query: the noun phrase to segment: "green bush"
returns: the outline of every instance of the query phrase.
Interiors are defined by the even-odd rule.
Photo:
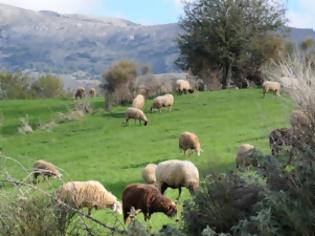
[[[0,99],[21,99],[44,98],[51,98],[62,97],[66,96],[63,86],[62,82],[57,78],[51,75],[46,75],[41,77],[37,80],[34,81],[29,77],[20,73],[0,72]]]
[[[41,77],[37,80],[31,85],[31,89],[34,95],[34,97],[43,98],[50,98],[63,97],[65,94],[62,82],[57,78],[51,75],[46,75]]]
[[[42,194],[30,194],[27,189],[20,188],[20,192],[8,193],[3,192],[0,196],[0,235],[8,235],[17,236],[32,235],[36,236],[47,235],[64,235],[64,231],[65,227],[62,222],[58,220],[59,216],[54,203],[50,197],[45,196]],[[21,194],[24,190],[25,192]]]
[[[103,79],[105,83],[106,94],[105,105],[106,110],[110,110],[112,105],[116,103],[117,104],[122,104],[127,102],[131,102],[135,88],[135,80],[137,76],[137,65],[131,62],[127,61],[123,61],[113,64],[103,75]]]
[[[221,232],[226,233],[230,232],[232,227],[239,222],[239,220],[244,219],[253,214],[255,211],[253,207],[260,199],[259,194],[262,189],[259,185],[248,184],[237,175],[230,172],[229,174],[217,175],[207,177],[194,197],[184,203],[183,217],[184,221],[184,228],[188,235],[200,235],[207,226],[211,227],[216,232]]]
[[[1,74],[0,72],[0,99],[28,99],[32,98],[32,94],[30,90],[31,80],[30,78],[20,73],[16,73],[14,74],[6,72],[2,72]]]

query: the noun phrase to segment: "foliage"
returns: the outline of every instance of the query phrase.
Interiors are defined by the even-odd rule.
[[[32,94],[30,90],[31,79],[23,74],[19,73],[14,74],[6,72],[1,72],[0,75],[0,99],[27,99],[32,98]]]
[[[232,78],[245,78],[258,72],[259,67],[270,58],[277,57],[278,52],[282,46],[282,40],[274,36],[270,35],[270,31],[275,31],[281,27],[285,22],[284,15],[285,11],[283,5],[277,1],[273,0],[253,0],[255,1],[243,0],[238,1],[232,0],[200,0],[185,3],[185,15],[180,21],[180,25],[182,32],[178,37],[177,41],[180,49],[180,55],[176,62],[181,68],[186,70],[191,68],[194,74],[203,75],[204,71],[213,70],[222,70],[222,83],[224,88],[229,86]],[[210,73],[206,72],[206,78]]]
[[[0,75],[0,99],[21,99],[44,98],[57,98],[64,97],[65,93],[62,82],[57,78],[53,76],[49,75],[45,75],[34,81],[33,79],[21,73],[17,73],[1,72]]]
[[[191,201],[184,202],[184,212],[183,210],[184,225],[186,232],[190,235],[200,235],[205,228],[209,226],[217,232],[221,232],[226,233],[230,232],[232,226],[238,223],[240,219],[244,219],[251,215],[254,211],[253,207],[259,200],[259,193],[262,189],[258,186],[253,184],[246,184],[238,175],[232,174],[225,174],[223,175],[207,176],[204,183],[202,184],[200,189]]]
[[[0,196],[0,235],[10,235],[14,236],[33,235],[57,235],[64,235],[64,226],[58,221],[59,217],[52,199],[42,194],[31,194],[29,188],[21,188],[20,191],[16,191],[7,196],[3,191]]]
[[[60,79],[57,78],[51,75],[46,75],[39,78],[39,79],[32,83],[31,88],[34,94],[34,97],[41,98],[55,98],[64,96],[64,92],[63,85]]]
[[[131,101],[134,89],[134,84],[137,74],[137,67],[134,63],[127,61],[122,61],[112,65],[103,75],[104,82],[106,83],[105,86],[106,92],[105,107],[108,111],[113,103],[118,103],[129,102]]]
[[[308,39],[307,39],[301,42],[300,47],[303,51],[306,51],[313,48],[315,43],[314,39],[310,38]]]

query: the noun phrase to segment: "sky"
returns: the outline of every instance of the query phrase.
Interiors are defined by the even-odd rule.
[[[157,24],[162,24],[173,23],[178,21],[179,16],[183,14],[183,5],[181,0],[0,0],[0,3],[11,5],[34,10],[50,10],[62,13],[76,13],[94,16],[119,17],[138,23],[146,25]],[[311,28],[315,29],[315,0],[288,0],[288,7],[287,16],[289,20],[288,25],[290,26],[302,28]]]

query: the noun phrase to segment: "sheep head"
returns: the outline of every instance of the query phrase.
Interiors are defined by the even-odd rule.
[[[161,196],[157,198],[155,202],[156,206],[154,207],[158,210],[157,211],[165,213],[166,215],[170,217],[174,217],[177,213],[177,211],[176,204],[173,202],[168,198],[161,195]]]
[[[112,210],[117,213],[120,214],[122,214],[122,206],[120,202],[118,201],[116,201],[112,206]]]

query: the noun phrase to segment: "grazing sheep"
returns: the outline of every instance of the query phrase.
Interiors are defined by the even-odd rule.
[[[135,98],[132,103],[132,107],[137,108],[141,110],[143,110],[145,102],[145,99],[143,95],[142,94],[138,94]]]
[[[262,84],[263,92],[264,97],[267,92],[268,94],[268,91],[272,91],[276,96],[280,96],[280,89],[281,87],[279,82],[266,81]]]
[[[179,140],[179,148],[184,151],[184,155],[186,152],[186,151],[190,149],[195,151],[196,152],[198,156],[200,156],[200,152],[202,152],[202,149],[201,149],[199,140],[196,134],[195,134],[191,132],[184,132],[180,135]]]
[[[161,108],[164,107],[168,107],[170,112],[172,109],[172,107],[174,103],[174,98],[172,94],[164,94],[166,95],[156,97],[153,101],[150,110],[152,113],[153,109],[158,109],[160,113],[161,112]]]
[[[111,208],[115,212],[122,214],[122,209],[121,204],[113,194],[105,189],[103,185],[100,182],[91,180],[93,181],[74,181],[68,182],[64,184],[56,190],[56,198],[60,201],[73,207],[80,209],[85,207],[88,208],[88,215],[91,215],[91,211],[94,207],[97,211],[98,209]]]
[[[242,168],[250,166],[257,166],[257,161],[253,158],[251,156],[254,150],[254,146],[250,144],[241,144],[238,149],[236,159],[236,167],[238,168]]]
[[[141,210],[144,215],[145,221],[150,218],[153,213],[157,212],[161,212],[165,214],[170,217],[175,216],[177,212],[176,205],[168,198],[163,196],[155,186],[146,184],[129,184],[124,190],[122,194],[123,209],[124,221],[126,223],[130,213],[131,208],[133,207],[137,210]]]
[[[81,87],[77,89],[75,95],[76,100],[78,98],[82,99],[85,95],[85,88]]]
[[[95,88],[91,88],[89,91],[90,98],[91,97],[95,97],[97,93]]]
[[[194,90],[191,86],[189,82],[190,81],[184,80],[177,80],[176,83],[176,89],[177,95],[181,95],[182,93],[186,94],[187,92],[192,93],[194,92]]]
[[[170,160],[159,163],[156,168],[156,177],[157,185],[163,195],[168,187],[173,188],[173,189],[178,188],[179,192],[177,200],[180,198],[181,192],[181,187],[186,187],[190,192],[192,194],[198,189],[199,185],[199,174],[198,170],[194,164],[190,161],[174,160]]]
[[[155,184],[156,180],[156,173],[155,175],[157,165],[150,163],[152,164],[148,164],[143,170],[142,173],[142,177],[145,183],[150,184]]]
[[[292,134],[292,130],[288,128],[279,128],[271,131],[271,132],[269,135],[269,142],[272,154],[273,155],[279,154],[283,149],[284,151],[285,146],[290,147],[292,144],[292,140],[293,136]]]
[[[141,125],[141,121],[144,121],[144,125],[146,126],[148,122],[148,120],[142,110],[138,109],[139,108],[129,107],[126,112],[125,115],[126,122],[125,123],[127,126],[129,119],[132,119],[139,120],[139,124]]]
[[[61,178],[62,176],[62,175],[59,171],[56,166],[51,163],[44,160],[38,160],[33,163],[33,170],[34,184],[37,180],[37,178],[40,174],[41,175],[45,178],[46,177],[50,177]]]

